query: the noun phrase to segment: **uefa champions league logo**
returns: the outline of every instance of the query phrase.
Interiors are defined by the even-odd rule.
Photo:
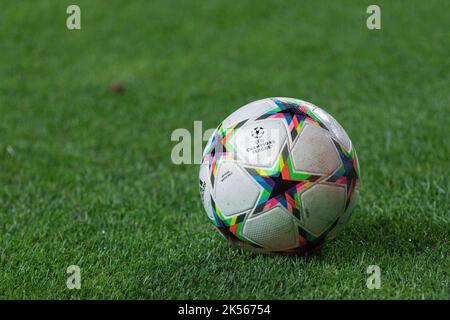
[[[261,138],[262,137],[264,133],[264,129],[261,127],[255,127],[252,131],[251,133],[252,137],[256,138],[257,139]]]

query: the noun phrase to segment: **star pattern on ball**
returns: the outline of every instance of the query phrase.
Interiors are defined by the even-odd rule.
[[[301,202],[299,198],[299,194],[314,184],[321,176],[307,173],[295,172],[293,166],[288,145],[286,143],[274,168],[270,169],[257,169],[249,167],[244,168],[263,189],[258,202],[254,210],[252,215],[256,215],[273,207],[280,205],[285,208],[298,219],[300,219],[301,206]]]
[[[359,174],[358,161],[355,149],[353,148],[348,152],[340,143],[333,139],[333,141],[340,157],[342,163],[340,167],[331,177],[326,180],[329,182],[346,186],[347,195],[345,209],[348,207],[354,191],[358,187],[359,181]]]
[[[210,149],[206,151],[202,162],[207,163],[210,171],[210,177],[212,186],[214,186],[216,174],[217,174],[217,164],[222,160],[230,160],[234,159],[235,155],[235,151],[232,144],[230,143],[231,139],[238,129],[244,125],[247,120],[244,120],[230,127],[225,129],[222,124],[217,128],[213,134],[212,140],[209,146]]]
[[[259,117],[255,120],[261,120],[265,119],[274,118],[283,119],[286,123],[288,127],[291,138],[293,142],[298,135],[305,122],[313,124],[326,129],[316,116],[311,111],[306,105],[298,104],[292,102],[288,102],[277,99],[271,99],[277,106]]]

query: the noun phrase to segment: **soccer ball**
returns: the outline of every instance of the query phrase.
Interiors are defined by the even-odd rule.
[[[207,215],[220,234],[232,243],[248,249],[268,253],[307,253],[317,249],[328,239],[335,237],[347,222],[357,202],[359,190],[359,166],[355,150],[347,134],[338,122],[322,109],[310,103],[292,98],[268,98],[250,103],[240,108],[223,121],[211,136],[204,150],[199,176],[201,198]]]

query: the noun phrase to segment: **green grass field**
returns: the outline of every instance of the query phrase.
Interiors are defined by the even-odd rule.
[[[450,3],[445,1],[376,1],[381,8],[382,30],[371,31],[366,28],[366,9],[373,1],[268,1],[75,1],[81,8],[81,30],[69,31],[66,27],[66,8],[72,1],[37,1],[3,2],[0,7],[0,298],[117,299],[215,298],[220,299],[449,299],[450,204],[449,200],[450,152],[449,133]],[[309,258],[255,255],[230,247],[213,228],[203,210],[198,193],[198,165],[173,165],[170,156],[174,144],[169,137],[175,128],[193,129],[193,120],[202,120],[204,129],[217,126],[228,114],[247,102],[270,96],[298,97],[327,109],[346,129],[357,148],[362,174],[360,202],[344,233],[324,247],[321,253]],[[80,265],[82,279],[81,290],[66,289],[67,266]],[[368,290],[366,284],[368,265],[381,266],[381,290]],[[108,85],[119,80],[127,87],[124,95],[109,92]]]

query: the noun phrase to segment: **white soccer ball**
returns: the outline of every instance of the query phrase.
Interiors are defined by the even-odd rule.
[[[268,98],[250,103],[240,108],[223,121],[210,138],[204,151],[199,173],[201,198],[207,215],[219,232],[233,244],[258,251],[284,253],[305,253],[318,248],[326,239],[336,236],[347,222],[357,202],[359,186],[359,170],[356,152],[347,134],[337,121],[322,109],[308,102],[290,98]]]

